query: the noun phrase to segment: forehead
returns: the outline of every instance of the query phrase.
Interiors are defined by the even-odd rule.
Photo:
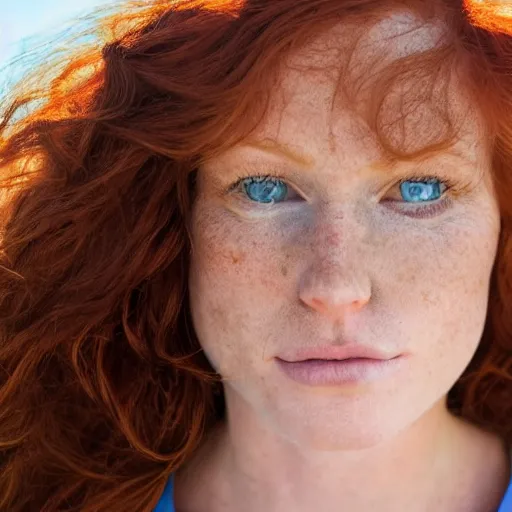
[[[426,23],[411,11],[403,10],[369,26],[339,23],[290,56],[281,69],[278,87],[272,91],[270,108],[265,118],[251,138],[251,141],[275,141],[297,150],[305,146],[321,152],[337,152],[342,159],[345,154],[353,158],[354,151],[361,150],[368,157],[378,160],[383,156],[377,139],[367,122],[368,106],[379,83],[380,71],[400,58],[415,55],[443,44],[447,27],[441,19]],[[485,136],[485,123],[476,105],[462,85],[458,72],[428,78],[412,69],[409,77],[405,74],[389,92],[379,114],[380,123],[386,126],[386,136],[401,147],[410,150],[419,149],[429,141],[438,140],[438,135],[448,128],[437,107],[443,100],[442,110],[447,112],[451,120],[462,124],[461,137],[454,146],[454,150],[475,159]],[[346,95],[345,86],[350,92],[357,91],[354,95]]]

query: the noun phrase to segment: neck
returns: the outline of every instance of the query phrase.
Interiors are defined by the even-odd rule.
[[[447,409],[444,400],[438,403],[415,423],[394,437],[371,447],[350,451],[318,451],[283,438],[247,410],[242,411],[238,406],[228,408],[227,421],[220,423],[193,461],[177,478],[177,488],[183,490],[177,496],[177,509],[180,500],[185,501],[186,489],[190,486],[195,489],[193,504],[187,497],[187,510],[235,511],[242,510],[249,512],[292,510],[299,512],[318,510],[329,512],[339,511],[341,503],[344,510],[408,510],[412,511],[439,510],[440,503],[452,510],[491,510],[499,504],[509,479],[508,458],[503,457],[504,447],[496,438],[453,416]],[[490,495],[488,508],[468,508],[486,494],[480,494],[482,485]],[[461,489],[461,496],[467,496],[468,506],[462,505],[452,489]],[[491,459],[491,466],[482,465],[482,457]]]

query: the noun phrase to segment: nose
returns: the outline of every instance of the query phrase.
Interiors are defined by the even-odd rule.
[[[322,242],[315,244],[312,257],[307,267],[301,276],[299,287],[300,300],[310,308],[336,322],[340,321],[348,313],[357,311],[370,301],[371,294],[371,285],[364,259],[358,251],[354,251],[354,241],[350,242],[350,249],[347,243],[343,244],[340,236],[326,235]]]

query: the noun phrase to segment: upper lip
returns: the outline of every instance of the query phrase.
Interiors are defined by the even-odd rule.
[[[375,348],[356,344],[347,344],[345,345],[329,345],[317,347],[312,347],[296,351],[277,358],[290,362],[304,361],[309,359],[340,360],[355,358],[363,358],[384,360],[388,360],[398,356],[395,354],[391,354]]]

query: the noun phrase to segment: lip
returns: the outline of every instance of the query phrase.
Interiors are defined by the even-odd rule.
[[[401,354],[394,354],[370,347],[351,343],[342,345],[329,345],[302,349],[289,354],[284,354],[275,358],[279,369],[289,378],[301,384],[312,386],[337,386],[367,383],[384,379],[400,369],[404,363],[405,357]]]
[[[333,360],[343,360],[353,358],[359,358],[379,360],[391,360],[399,354],[393,354],[374,348],[357,344],[347,344],[342,345],[329,345],[317,347],[312,347],[279,356],[278,359],[288,362],[296,362],[314,359]]]
[[[286,376],[298,383],[314,387],[323,386],[338,386],[363,384],[382,380],[399,370],[403,365],[406,358],[401,355],[390,359],[351,358],[342,360],[327,360],[315,359],[291,362],[276,358],[277,365]]]

